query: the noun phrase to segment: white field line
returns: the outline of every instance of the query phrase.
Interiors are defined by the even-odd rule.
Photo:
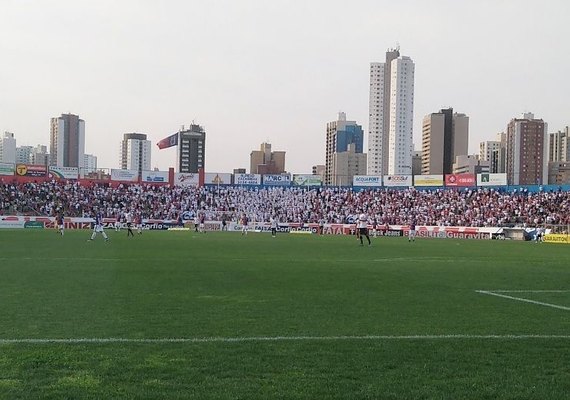
[[[489,292],[500,293],[565,293],[570,292],[570,290],[489,290]]]
[[[508,299],[513,300],[544,306],[567,311],[570,311],[570,307],[567,307],[554,304],[548,303],[517,297],[507,295],[498,293],[493,291],[476,290],[477,293],[483,294],[500,297]]]
[[[192,338],[81,338],[32,338],[10,339],[0,339],[0,345],[17,344],[114,344],[118,343],[139,344],[200,343],[228,343],[306,341],[396,341],[419,340],[523,340],[527,339],[554,340],[559,339],[570,340],[570,335],[544,335],[522,334],[488,335],[453,334],[449,335],[375,335],[353,336],[271,336],[249,337],[214,337]]]

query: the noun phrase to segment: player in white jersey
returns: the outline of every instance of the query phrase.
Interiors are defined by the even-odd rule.
[[[134,237],[134,234],[132,230],[133,218],[132,212],[128,211],[125,213],[125,217],[127,228],[127,237],[131,236]]]
[[[94,225],[94,229],[90,239],[89,240],[89,241],[93,241],[96,236],[97,233],[101,233],[105,240],[106,241],[110,240],[104,231],[103,226],[103,218],[101,213],[97,213],[95,217]]]
[[[248,231],[248,226],[249,222],[248,218],[245,213],[244,213],[241,218],[242,231],[242,235],[247,235]]]
[[[277,224],[277,220],[273,216],[270,218],[270,222],[271,232],[272,237],[276,237]]]
[[[368,218],[366,214],[365,213],[361,213],[358,218],[358,220],[357,224],[359,237],[360,241],[360,245],[363,246],[363,237],[364,235],[367,239],[369,247],[371,244],[370,237],[369,237],[367,225],[368,225]]]

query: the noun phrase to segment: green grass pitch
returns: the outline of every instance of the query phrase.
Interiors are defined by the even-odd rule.
[[[63,238],[50,230],[0,230],[0,399],[164,399],[567,399],[570,395],[570,246],[519,242],[418,239],[412,244],[404,238],[373,238],[372,247],[361,247],[354,237],[280,234],[274,240],[269,234],[150,232],[128,239],[125,232],[107,231],[111,242],[105,243],[100,236],[88,243],[89,231],[67,231]]]

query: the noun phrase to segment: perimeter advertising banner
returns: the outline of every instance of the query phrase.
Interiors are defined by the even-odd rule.
[[[231,185],[231,174],[229,173],[205,173],[205,177],[204,184],[221,185]]]
[[[294,174],[293,177],[293,185],[298,186],[321,186],[322,184],[322,178],[320,175],[302,174]]]
[[[47,167],[42,165],[16,164],[16,174],[20,176],[33,177],[45,177],[47,174]]]
[[[283,175],[263,175],[263,183],[264,185],[275,186],[290,186],[291,184],[291,177],[288,173]]]
[[[142,181],[148,183],[167,183],[169,182],[169,178],[168,171],[142,171]]]
[[[421,187],[438,187],[444,185],[444,175],[414,175],[414,186]]]
[[[382,177],[380,176],[354,175],[356,176],[353,176],[353,186],[361,186],[374,187],[378,187],[382,186]]]
[[[187,187],[198,186],[199,184],[199,174],[197,173],[175,173],[174,178],[174,185],[177,186]]]
[[[235,174],[234,177],[234,184],[239,185],[260,185],[261,183],[261,175],[259,174]]]
[[[138,172],[137,170],[115,169],[111,169],[111,180],[116,181],[123,181],[134,182],[138,181]]]
[[[13,176],[15,172],[15,165],[10,163],[0,163],[0,175],[7,176]]]
[[[476,176],[473,174],[451,174],[449,175],[445,175],[445,187],[469,187],[476,186]]]
[[[413,185],[413,175],[385,175],[383,178],[383,186],[388,187],[409,187]]]
[[[75,167],[63,167],[49,166],[49,175],[54,178],[59,179],[78,179],[79,173],[79,168]]]
[[[507,186],[507,173],[487,173],[485,174],[477,174],[477,186]]]

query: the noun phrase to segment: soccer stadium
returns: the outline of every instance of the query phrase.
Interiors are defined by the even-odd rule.
[[[494,398],[565,398],[570,388],[568,357],[570,318],[569,254],[566,245],[552,242],[568,241],[570,193],[550,187],[508,188],[440,188],[436,189],[215,185],[157,185],[137,183],[47,179],[6,182],[0,185],[1,267],[0,397],[7,398],[306,398]],[[362,246],[356,231],[363,214],[371,245]],[[129,213],[140,215],[140,234],[130,235]],[[92,225],[100,225],[108,240],[98,236]],[[276,221],[276,235],[270,235],[270,220]],[[242,227],[244,214],[250,220],[246,231]]]

